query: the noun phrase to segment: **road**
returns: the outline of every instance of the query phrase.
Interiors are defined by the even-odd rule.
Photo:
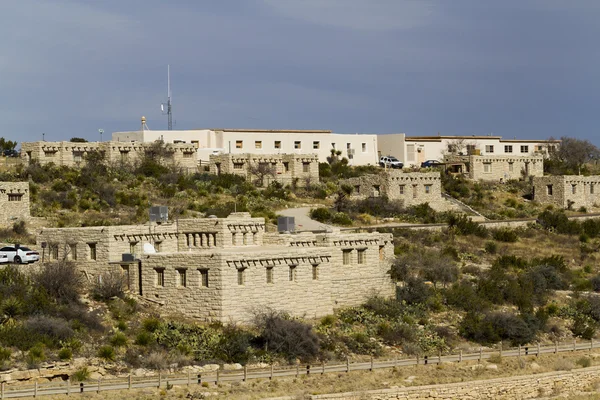
[[[297,208],[290,208],[277,211],[277,214],[282,216],[295,217],[295,227],[297,232],[308,231],[330,231],[334,229],[334,227],[319,222],[310,218],[309,213],[312,207],[301,207]]]

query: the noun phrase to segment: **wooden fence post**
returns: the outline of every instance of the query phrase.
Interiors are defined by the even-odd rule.
[[[38,388],[38,384],[37,379],[34,383],[34,396],[33,396],[34,398],[37,397]]]
[[[80,386],[80,393],[83,393],[84,391],[84,382],[80,382],[79,388]]]
[[[441,351],[438,351],[438,365],[441,364]]]
[[[97,393],[99,393],[101,389],[101,380],[99,377],[97,384]]]
[[[350,369],[349,360],[348,356],[346,359],[346,372],[349,373]]]
[[[243,381],[246,382],[247,378],[247,365],[244,365],[244,371],[243,369],[244,374]]]
[[[419,363],[419,354],[417,354],[416,357],[416,367],[418,367]]]
[[[479,362],[483,361],[482,360],[482,348],[480,345],[479,354]]]
[[[459,352],[459,362],[462,362],[463,355],[462,350],[462,348]]]
[[[519,343],[518,350],[518,356],[520,360],[521,354],[521,346]]]
[[[500,341],[500,348],[499,350],[500,358],[502,358],[503,347],[503,343],[504,342]]]
[[[558,342],[556,341],[553,343],[555,344],[555,348],[554,353],[557,354],[558,352]]]
[[[370,370],[372,373],[373,369],[373,357],[371,354],[370,361]]]
[[[4,390],[5,384],[3,381],[1,384],[0,394],[0,398],[3,399],[4,399]]]
[[[310,365],[309,363],[306,367],[306,375],[309,375],[310,373]]]
[[[187,375],[187,386],[189,387],[191,384],[191,372],[188,368]]]
[[[158,376],[158,388],[162,387],[161,386],[161,374],[159,371]]]
[[[297,362],[296,367],[296,377],[299,377],[299,365]]]
[[[573,351],[576,351],[576,340],[574,337],[573,342]]]
[[[70,395],[71,381],[70,376],[67,380],[67,395]],[[3,399],[3,396],[2,397]]]
[[[272,381],[273,377],[273,371],[274,367],[272,362],[271,364],[270,373],[270,378]]]
[[[216,372],[216,383],[218,386],[219,382],[219,373],[220,369],[217,369]]]
[[[590,354],[592,351],[594,346],[593,343],[593,338],[591,338],[590,343]]]
[[[324,375],[325,371],[325,363],[323,360],[322,365],[322,375]]]
[[[537,352],[536,356],[539,357],[540,353],[540,344],[538,341],[537,346]]]

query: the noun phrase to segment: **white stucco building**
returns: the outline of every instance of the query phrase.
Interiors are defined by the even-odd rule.
[[[362,165],[377,164],[378,160],[377,143],[377,134],[343,134],[333,133],[328,130],[270,130],[248,129],[211,129],[159,131],[143,129],[138,131],[120,132],[113,132],[112,137],[113,141],[122,142],[150,142],[162,139],[165,143],[189,143],[196,144],[198,160],[208,162],[211,154],[227,153],[236,154],[317,154],[320,162],[325,162],[332,149],[342,151],[341,157],[348,157],[350,165]]]
[[[500,136],[405,136],[405,134],[383,134],[377,136],[379,152],[383,155],[392,155],[403,161],[406,166],[417,165],[427,160],[442,160],[445,154],[452,153],[463,155],[522,156],[547,155],[548,151],[559,144],[559,140],[504,139]]]

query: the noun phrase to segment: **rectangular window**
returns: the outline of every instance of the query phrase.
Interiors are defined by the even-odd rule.
[[[233,163],[233,169],[236,170],[242,170],[244,166],[244,163]]]
[[[313,141],[313,149],[319,149],[320,147],[320,142],[318,141]]]
[[[570,185],[572,186],[572,194],[576,194],[577,192],[577,185],[575,184]]]
[[[156,252],[160,252],[161,250],[162,241],[155,241],[154,246],[154,248]]]
[[[399,194],[402,195],[405,193],[405,185],[403,184],[404,185],[400,185],[399,188]]]
[[[351,254],[352,250],[348,249],[349,250],[343,250],[343,265],[349,265],[351,262]]]
[[[514,170],[514,162],[509,162],[508,165],[509,172],[513,172]]]
[[[130,242],[130,253],[132,254],[136,254],[137,248],[137,246],[139,242]]]
[[[268,284],[272,284],[273,282],[273,267],[267,267],[266,270],[266,281]]]
[[[183,154],[183,158],[192,158],[194,153],[188,152],[184,152]]]
[[[494,146],[492,145],[486,145],[485,148],[486,153],[493,153],[494,151]]]
[[[8,195],[8,201],[11,202],[22,201],[23,194],[15,193],[11,193],[9,194]]]
[[[490,163],[483,163],[483,172],[486,173],[491,173],[492,171],[492,164]]]
[[[277,149],[281,149],[281,141],[274,141],[274,148]]]
[[[187,287],[187,270],[185,269],[177,269],[177,286],[183,287]]]
[[[466,147],[468,156],[469,155],[473,155],[475,154],[476,146],[477,145],[471,144],[467,144]]]
[[[243,243],[243,245],[248,245],[248,239],[247,234],[245,231],[242,235]]]
[[[54,260],[58,260],[58,244],[54,244],[50,246],[50,251],[51,259]]]
[[[379,258],[382,262],[384,260],[385,256],[385,247],[380,245],[379,248]]]
[[[431,189],[432,185],[426,184],[428,185],[424,185],[425,191],[426,194],[430,194],[431,193]]]
[[[294,148],[297,149],[301,149],[301,141],[295,141],[294,144]]]
[[[283,162],[284,170],[284,172],[289,172],[289,162]]]
[[[69,258],[72,260],[77,260],[77,244],[75,243],[71,243],[73,244],[69,244]]]
[[[594,194],[594,183],[590,183],[590,194]]]
[[[196,148],[199,148],[200,147],[199,142],[198,140],[191,140],[191,143],[195,145]]]
[[[553,195],[553,185],[547,185],[546,188],[547,195]]]
[[[354,193],[356,194],[360,194],[360,185],[355,185],[354,188]]]
[[[51,151],[45,151],[44,153],[45,157],[54,157],[56,153],[57,152]]]
[[[525,145],[524,146],[520,146],[520,152],[523,153],[528,153],[529,151],[529,146]]]
[[[364,249],[359,249],[361,250],[357,250],[357,260],[358,264],[365,264],[366,262],[366,250]]]
[[[413,198],[417,198],[418,196],[418,189],[417,185],[413,185]]]
[[[165,279],[164,268],[155,268],[156,276],[156,286],[164,287],[165,285]]]
[[[88,245],[90,253],[90,259],[93,260],[97,260],[97,248],[96,243],[88,243]]]
[[[201,287],[209,287],[209,280],[208,269],[200,269],[200,281]]]
[[[242,149],[243,147],[243,141],[241,140],[236,140],[236,148],[238,149]]]
[[[237,272],[237,277],[238,285],[245,285],[245,269],[238,269]]]
[[[126,161],[128,160],[129,152],[130,151],[120,151],[121,162],[122,161]]]
[[[294,265],[290,265],[289,268],[289,281],[295,282],[296,280],[296,266]]]
[[[83,161],[83,152],[79,151],[74,151],[73,154],[73,161],[75,162],[79,162]]]
[[[319,268],[318,264],[314,264],[313,266],[312,264],[312,279],[314,280],[318,280],[319,278]]]
[[[309,173],[310,171],[310,162],[303,162],[303,173]]]
[[[362,151],[363,153],[367,151],[367,145],[366,143],[362,143],[361,147],[362,149]]]
[[[262,149],[262,141],[255,141],[255,149]]]

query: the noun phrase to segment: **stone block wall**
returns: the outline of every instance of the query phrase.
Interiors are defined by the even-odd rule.
[[[29,182],[0,182],[0,221],[3,226],[9,226],[20,220],[28,220],[30,217],[30,205]]]
[[[591,208],[600,206],[600,176],[591,176],[569,175],[567,176],[553,176],[535,177],[533,180],[534,196],[534,200],[546,204],[553,204],[559,207],[577,209],[581,207]]]
[[[469,177],[474,180],[495,181],[514,179],[518,179],[524,176],[543,176],[543,156],[500,156],[486,155],[482,156],[472,155],[469,158]]]
[[[274,180],[286,185],[294,183],[301,187],[305,186],[308,182],[319,183],[319,162],[317,154],[253,154],[249,153],[241,154],[228,154],[210,155],[210,172],[213,174],[228,173],[242,176],[247,180],[260,185],[260,176],[253,172],[253,168],[263,165],[271,170],[274,174],[268,174],[262,177],[262,186],[266,186]]]
[[[354,190],[351,196],[356,199],[362,199],[373,197],[387,196],[389,200],[401,201],[405,207],[409,207],[427,202],[434,209],[438,211],[446,211],[450,206],[443,198],[441,194],[441,178],[439,172],[430,172],[424,173],[392,170],[378,174],[370,174],[344,180],[343,183],[352,186]]]
[[[93,152],[100,152],[104,154],[105,161],[112,164],[126,163],[131,165],[137,162],[154,143],[106,141],[108,142],[69,142],[65,141],[55,142],[37,141],[39,142],[21,142],[21,156],[29,163],[36,162],[42,165],[50,163],[72,167],[77,167],[83,165],[86,155]],[[193,173],[197,171],[197,149],[194,144],[174,143],[164,144],[166,157],[162,160],[165,164],[176,165],[186,172]]]

